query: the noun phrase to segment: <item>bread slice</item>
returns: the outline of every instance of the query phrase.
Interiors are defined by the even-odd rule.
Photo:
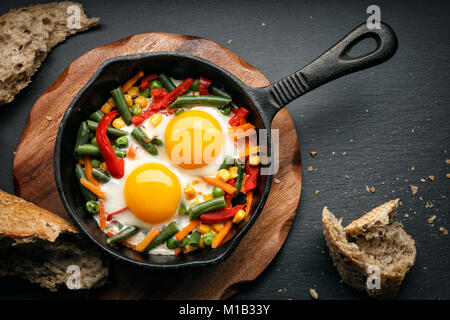
[[[69,36],[78,32],[86,30],[98,24],[99,18],[88,18],[84,12],[82,5],[74,2],[55,2],[53,3],[35,5],[19,9],[13,9],[6,14],[0,17],[0,105],[11,102],[16,94],[30,83],[31,77],[38,69],[52,47],[63,41]],[[78,6],[80,15],[79,26],[73,19],[78,10],[71,6]]]
[[[322,214],[323,232],[331,257],[343,281],[348,285],[360,290],[365,290],[371,297],[390,298],[396,295],[405,276],[414,263],[416,255],[416,248],[413,240],[403,229],[402,225],[394,219],[398,202],[398,198],[374,209],[346,227],[342,228],[342,220],[337,220],[333,214],[325,207]],[[368,281],[376,284],[374,270],[379,270],[379,287],[367,285]]]
[[[79,286],[68,285],[69,289],[87,289],[100,286],[105,283],[108,275],[107,260],[100,252],[79,235],[77,230],[70,224],[58,216],[31,203],[0,190],[0,276],[19,276],[50,290],[55,291],[63,284],[67,284],[67,280],[74,275],[73,266],[79,267],[80,275]]]

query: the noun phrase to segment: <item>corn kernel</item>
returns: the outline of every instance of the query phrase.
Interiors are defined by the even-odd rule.
[[[216,176],[216,177],[221,179],[225,182],[226,182],[230,179],[230,175],[229,171],[225,169],[220,169]]]
[[[196,192],[195,190],[192,186],[188,186],[184,188],[183,191],[185,194],[187,200],[191,200],[192,199],[196,196]]]
[[[114,107],[110,104],[108,103],[110,102],[106,102],[101,108],[101,111],[105,114],[109,113],[112,109]]]
[[[159,113],[157,113],[152,116],[151,115],[150,122],[155,127],[156,127],[160,124],[163,119],[162,115]]]
[[[213,224],[212,227],[216,232],[218,232],[223,228],[223,224],[219,223],[215,224]]]
[[[189,253],[198,249],[198,247],[197,246],[187,245],[183,248],[183,252],[186,254]]]
[[[143,109],[147,106],[147,101],[145,97],[143,96],[137,96],[139,97],[135,98],[135,104],[136,104]]]
[[[211,227],[208,225],[204,224],[200,224],[197,229],[201,234],[203,234],[207,233],[211,231]]]
[[[134,86],[130,88],[127,93],[129,95],[133,98],[137,97],[138,95],[139,97],[139,88],[135,86]]]
[[[193,199],[189,201],[190,206],[193,206],[199,203],[200,202],[198,198],[199,197],[197,197],[193,198]]]
[[[249,164],[253,166],[256,166],[260,164],[260,159],[259,155],[250,155],[249,158]]]
[[[213,195],[211,194],[207,194],[203,195],[203,200],[205,201],[209,200],[213,198]]]
[[[231,178],[233,178],[233,179],[237,177],[238,177],[238,168],[236,167],[231,167],[230,166],[229,171]]]
[[[124,96],[127,104],[130,108],[133,104],[133,101],[131,96],[127,94],[125,95]]]
[[[242,221],[242,220],[245,216],[246,215],[245,211],[241,209],[242,210],[239,210],[236,214],[233,219],[233,223],[237,223],[236,224]]]
[[[195,96],[200,96],[200,93],[197,91],[196,91],[192,94]]]
[[[112,123],[112,126],[117,129],[121,129],[122,127],[126,126],[126,124],[122,118],[123,117],[119,117],[119,118],[114,119]]]
[[[107,103],[113,107],[116,107],[116,105],[115,101],[113,97],[110,97],[107,101]]]
[[[102,162],[100,166],[102,169],[107,170],[108,170],[106,163],[107,162]]]
[[[198,247],[202,249],[205,248],[204,241],[203,243],[203,239],[201,236],[199,242]]]

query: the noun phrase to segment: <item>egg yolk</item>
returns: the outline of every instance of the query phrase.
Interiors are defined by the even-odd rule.
[[[177,177],[168,168],[163,165],[155,163],[147,163],[136,168],[127,178],[124,189],[124,196],[128,207],[133,214],[138,218],[150,224],[158,224],[169,220],[177,210],[180,199],[181,188]]]
[[[194,169],[206,166],[216,158],[222,149],[223,135],[219,122],[212,116],[208,113],[198,110],[189,110],[175,117],[168,123],[165,133],[165,145],[168,156],[172,162],[185,169]]]

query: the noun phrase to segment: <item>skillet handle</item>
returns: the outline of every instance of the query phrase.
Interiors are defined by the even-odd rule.
[[[271,104],[274,114],[280,108],[306,93],[318,87],[335,79],[351,73],[377,65],[387,60],[393,56],[397,49],[398,44],[396,35],[390,27],[381,21],[379,29],[368,29],[366,23],[364,23],[357,27],[332,47],[316,59],[303,68],[283,79],[267,87],[257,89],[256,96],[259,96],[265,100],[263,106],[267,109]],[[371,38],[376,41],[377,47],[372,51],[357,57],[350,57],[349,52],[358,43],[367,38]]]

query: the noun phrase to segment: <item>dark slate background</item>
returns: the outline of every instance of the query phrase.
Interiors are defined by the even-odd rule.
[[[398,214],[406,229],[416,240],[418,254],[415,266],[407,276],[398,295],[398,299],[450,299],[450,236],[443,236],[438,227],[450,228],[448,195],[450,180],[445,177],[450,168],[444,161],[449,157],[450,102],[449,85],[449,1],[375,1],[381,8],[381,18],[392,26],[399,38],[399,49],[393,59],[380,66],[334,81],[290,104],[288,109],[295,122],[301,144],[303,168],[303,190],[295,221],[284,246],[263,274],[234,297],[238,299],[309,299],[309,289],[315,287],[321,299],[365,299],[366,295],[343,285],[329,258],[321,231],[321,210],[326,205],[347,223],[377,205],[398,197],[404,202]],[[35,101],[73,60],[92,48],[138,33],[159,31],[201,36],[225,45],[264,73],[273,82],[301,67],[319,55],[357,25],[367,20],[366,8],[374,1],[145,1],[82,1],[89,15],[101,17],[100,27],[72,37],[52,50],[31,83],[8,105],[0,107],[0,135],[2,139],[0,158],[0,188],[12,193],[14,189],[12,176],[13,154],[17,146],[29,112]],[[72,293],[51,294],[21,280],[2,277],[0,284],[0,297],[71,297]],[[0,14],[6,13],[11,7],[23,7],[33,1],[0,1]],[[438,216],[431,227],[427,221],[432,214]],[[418,194],[412,195],[410,185],[419,186]],[[375,187],[375,193],[367,193],[365,186]],[[310,156],[311,151],[318,151],[316,159]],[[433,203],[434,208],[424,208],[427,202]],[[435,175],[434,183],[427,179],[428,175]]]

